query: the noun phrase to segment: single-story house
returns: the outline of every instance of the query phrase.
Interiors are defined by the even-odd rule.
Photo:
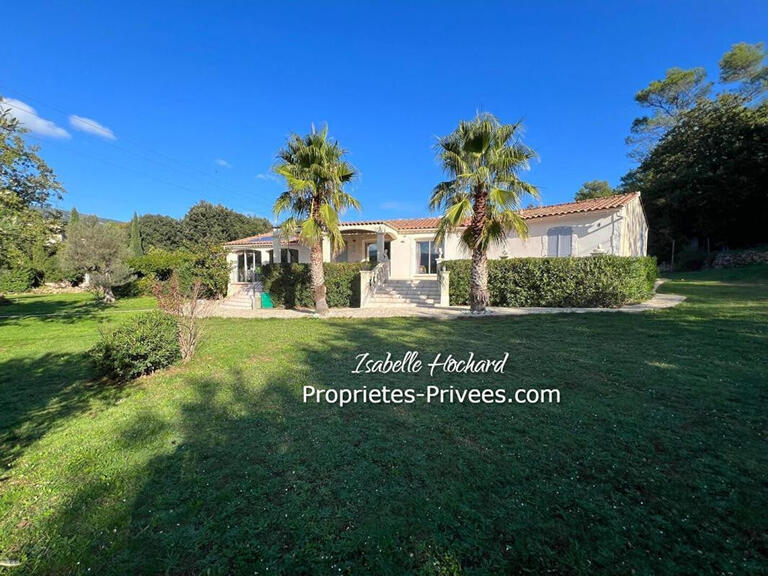
[[[524,239],[512,232],[503,243],[493,246],[489,251],[489,258],[568,256],[580,257],[601,253],[625,256],[646,256],[648,228],[639,192],[594,199],[526,209],[519,211],[529,228],[528,237]],[[439,244],[433,241],[439,218],[435,217],[342,222],[339,227],[346,246],[339,252],[333,253],[329,242],[323,242],[323,256],[325,262],[380,262],[380,253],[385,252],[389,263],[388,278],[393,279],[428,279],[437,273],[437,258],[452,259],[469,258],[470,254],[460,241],[459,233],[452,233]],[[289,262],[308,263],[310,259],[309,248],[300,244],[296,238],[281,238],[277,231],[228,242],[226,246],[231,267],[230,292],[239,285],[252,281],[254,268],[264,263]]]

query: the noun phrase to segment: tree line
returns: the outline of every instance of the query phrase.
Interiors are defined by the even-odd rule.
[[[649,222],[651,254],[673,254],[675,244],[705,238],[707,247],[740,246],[764,241],[768,224],[768,106],[764,97],[768,89],[768,68],[763,44],[737,44],[720,60],[720,81],[727,88],[715,95],[703,69],[670,69],[663,80],[655,81],[634,96],[649,113],[635,120],[627,141],[640,165],[624,176],[618,190],[640,190]],[[456,231],[473,256],[469,299],[472,312],[483,312],[488,304],[487,249],[513,231],[524,238],[528,229],[519,214],[523,198],[538,198],[537,188],[521,178],[536,153],[521,141],[521,123],[504,124],[490,113],[480,113],[472,120],[460,122],[453,132],[437,141],[436,152],[447,178],[435,186],[428,205],[441,214],[436,240]],[[345,189],[358,173],[345,159],[346,150],[328,135],[328,129],[313,130],[305,136],[293,134],[278,152],[274,172],[284,180],[287,189],[276,200],[272,211],[277,219],[287,215],[282,224],[285,235],[295,235],[310,248],[312,292],[317,312],[327,313],[321,242],[328,238],[334,251],[344,248],[338,220],[344,210],[361,206]],[[0,241],[11,257],[29,262],[35,257],[18,239],[40,229],[37,241],[45,245],[55,225],[40,212],[51,195],[60,196],[63,189],[33,147],[26,148],[12,119],[3,114],[2,189],[3,224],[11,233],[0,236]],[[129,254],[136,258],[148,250],[176,251],[192,246],[217,244],[270,229],[268,223],[201,201],[180,220],[155,215],[135,216],[124,241],[110,243],[100,238],[100,246],[120,246],[118,260]],[[75,253],[71,259],[109,283],[125,272],[119,266],[105,275],[104,255],[95,250],[88,255]],[[576,196],[582,199],[616,193],[606,181],[588,181]],[[65,241],[63,263],[69,260],[66,250],[76,242]],[[4,253],[0,270],[13,264]],[[101,223],[103,235],[115,226]]]
[[[272,229],[268,220],[239,213],[223,206],[201,201],[190,208],[182,219],[159,215],[135,215],[129,224],[79,214],[74,207],[68,215],[51,207],[51,201],[61,199],[65,191],[55,174],[39,154],[39,147],[26,144],[24,137],[25,130],[7,110],[0,109],[0,294],[8,291],[19,292],[49,282],[80,282],[87,275],[92,285],[102,290],[106,300],[112,299],[112,287],[120,285],[134,277],[134,269],[129,266],[129,260],[158,250],[168,254],[183,251],[175,260],[196,260],[191,255],[198,254],[197,261],[205,261],[210,248],[241,237],[258,234]]]
[[[614,190],[607,181],[596,180],[585,183],[576,195],[576,200],[604,196],[623,191],[640,191],[649,224],[649,252],[667,262],[684,257],[693,262],[702,261],[707,252],[719,249],[747,247],[768,242],[768,99],[768,67],[765,63],[768,53],[763,44],[737,43],[719,61],[719,93],[703,68],[670,68],[662,79],[653,81],[635,95],[635,101],[648,112],[634,121],[626,141],[630,148],[629,156],[637,161],[637,166],[622,177],[620,185]]]
[[[165,215],[149,214],[134,217],[131,225],[137,227],[134,235],[139,237],[137,246],[141,246],[141,253],[146,252],[154,248],[171,251],[183,248],[221,244],[229,241],[262,233],[271,230],[272,226],[267,218],[255,217],[239,213],[224,206],[201,201],[190,208],[183,218],[177,219]]]

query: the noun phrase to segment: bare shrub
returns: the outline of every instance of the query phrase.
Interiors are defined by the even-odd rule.
[[[193,281],[186,290],[182,289],[178,273],[174,271],[168,281],[155,283],[153,290],[160,309],[176,317],[179,330],[179,343],[183,361],[187,361],[193,354],[202,337],[202,330],[199,322],[200,316],[200,299],[204,291],[202,283],[198,280]]]

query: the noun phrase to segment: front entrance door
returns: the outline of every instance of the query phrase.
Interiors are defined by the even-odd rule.
[[[417,251],[416,256],[417,260],[416,265],[416,274],[437,274],[437,259],[438,255],[437,251],[437,247],[434,242],[430,240],[431,241],[421,241],[417,242]]]
[[[374,264],[379,263],[378,251],[378,247],[376,242],[367,244],[366,249],[366,253],[368,261]],[[390,259],[390,249],[391,245],[390,241],[385,241],[384,246],[386,254],[388,259]]]

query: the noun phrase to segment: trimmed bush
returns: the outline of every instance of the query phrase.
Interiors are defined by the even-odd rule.
[[[308,264],[294,264],[266,264],[261,267],[261,273],[264,290],[270,294],[274,303],[289,308],[314,306],[311,292],[310,269]],[[324,268],[327,293],[326,296],[329,307],[360,307],[360,270],[368,267],[368,263],[325,263]]]
[[[195,256],[194,260],[183,265],[178,270],[182,290],[188,294],[192,286],[199,281],[202,289],[200,296],[204,298],[216,298],[226,295],[230,269],[229,264],[226,259],[226,252],[219,247],[202,248]]]
[[[488,261],[490,301],[491,306],[512,307],[616,307],[624,304],[642,301],[650,297],[657,274],[656,259],[649,257],[623,257],[603,255],[583,258],[519,258]],[[451,305],[464,305],[469,304],[471,260],[453,260],[444,262],[445,268],[450,271],[449,295]]]
[[[153,288],[156,282],[152,277],[144,276],[133,280],[125,284],[113,288],[113,292],[116,298],[123,298],[143,296],[153,296]]]
[[[172,364],[181,358],[176,320],[171,316],[160,311],[153,311],[134,316],[113,330],[103,333],[101,341],[90,351],[101,371],[111,378],[123,381],[132,379],[148,374]]]
[[[34,280],[34,275],[31,270],[25,268],[21,269],[4,269],[0,270],[0,293],[11,292],[25,292],[32,288]]]
[[[148,253],[142,256],[129,259],[129,266],[141,277],[139,283],[132,287],[126,288],[128,295],[151,295],[151,281],[155,280],[163,282],[168,280],[174,271],[178,273],[183,291],[187,291],[196,281],[200,281],[203,289],[201,295],[206,298],[215,298],[225,295],[229,276],[229,265],[226,260],[226,253],[219,247],[202,247],[196,252],[185,250],[170,251],[159,249],[153,249]],[[150,278],[146,283],[140,283],[142,278]]]
[[[173,271],[178,269],[187,264],[193,263],[197,257],[194,253],[184,250],[171,251],[154,248],[147,253],[141,256],[130,258],[128,262],[129,266],[136,272],[143,276],[149,277],[153,277],[157,280],[164,281],[169,279]]]

